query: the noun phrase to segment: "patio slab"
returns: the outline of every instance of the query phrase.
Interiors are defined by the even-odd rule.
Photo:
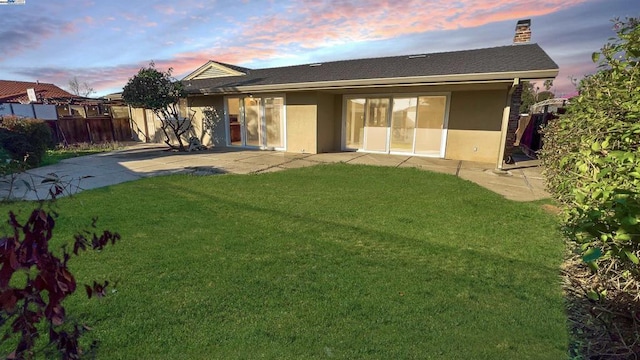
[[[347,163],[352,164],[361,164],[365,165],[386,166],[392,166],[396,167],[400,165],[406,161],[411,157],[407,156],[393,155],[379,154],[365,154],[365,155],[355,158]]]
[[[338,153],[327,153],[315,154],[307,156],[306,160],[310,161],[314,161],[318,162],[327,163],[349,162],[355,159],[367,155],[363,153],[353,152],[340,152]]]
[[[18,180],[27,180],[32,184],[36,184],[37,192],[31,191],[20,181],[16,182],[13,192],[14,197],[29,200],[42,198],[50,188],[49,184],[38,184],[51,172],[68,181],[86,176],[90,177],[81,180],[78,191],[112,185],[145,177],[182,173],[205,175],[232,173],[241,174],[264,173],[317,165],[323,163],[343,163],[398,167],[412,167],[435,172],[450,174],[476,183],[509,199],[520,201],[529,201],[550,197],[546,190],[540,166],[531,166],[532,162],[527,162],[525,166],[512,166],[505,171],[495,171],[495,164],[421,157],[353,152],[306,154],[266,151],[214,148],[204,151],[188,153],[178,153],[166,150],[166,146],[157,144],[136,144],[126,149],[64,160],[54,165],[33,169],[27,173],[19,175]],[[9,190],[6,183],[0,183],[0,197],[6,197]]]

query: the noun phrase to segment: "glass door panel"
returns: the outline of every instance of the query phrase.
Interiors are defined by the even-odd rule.
[[[245,121],[244,128],[244,133],[245,145],[259,147],[261,143],[260,133],[262,116],[261,111],[261,98],[256,98],[246,97],[244,100],[244,117]]]
[[[393,108],[391,122],[390,145],[390,151],[395,152],[413,152],[414,132],[416,122],[417,102],[417,98],[393,98]]]
[[[241,129],[240,116],[240,98],[227,98],[227,108],[229,123],[229,144],[234,145],[242,145]]]
[[[445,116],[446,96],[422,96],[418,98],[417,118],[415,146],[415,152],[420,154],[441,155],[442,136]]]
[[[364,149],[370,151],[387,152],[387,146],[388,122],[389,103],[390,103],[389,99],[368,99],[365,108],[366,112],[365,117],[365,127],[364,131],[365,135],[365,144]]]
[[[346,120],[345,147],[353,149],[363,149],[364,125],[364,108],[366,100],[364,99],[348,99],[346,106]]]
[[[284,98],[280,97],[276,97],[274,98],[264,98],[264,109],[266,133],[266,146],[270,148],[284,148]]]

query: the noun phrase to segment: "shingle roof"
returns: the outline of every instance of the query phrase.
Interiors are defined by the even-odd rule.
[[[475,74],[485,74],[489,77],[497,73],[523,73],[554,70],[557,75],[558,65],[536,44],[521,44],[498,47],[459,51],[338,61],[282,67],[259,69],[246,69],[246,75],[184,81],[188,93],[201,93],[227,91],[249,86],[255,88],[277,85],[326,82],[355,81],[374,83],[381,79],[391,79],[402,84],[403,78]]]
[[[4,80],[0,80],[0,101],[5,102],[15,102],[28,103],[29,99],[27,93],[27,89],[32,88],[35,90],[36,96],[39,99],[62,98],[71,98],[75,96],[53,84],[47,83],[42,83]]]

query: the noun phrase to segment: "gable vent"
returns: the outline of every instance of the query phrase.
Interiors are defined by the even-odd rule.
[[[220,69],[216,67],[210,67],[210,68],[200,74],[193,79],[204,79],[222,77],[231,76],[231,74],[227,71]]]

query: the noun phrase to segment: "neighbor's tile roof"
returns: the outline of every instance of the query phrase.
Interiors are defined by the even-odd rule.
[[[53,84],[47,83],[41,83],[5,80],[0,80],[0,101],[5,102],[14,102],[29,103],[29,99],[27,95],[27,89],[32,88],[35,90],[36,96],[39,99],[62,98],[71,98],[75,96]]]
[[[245,75],[183,81],[189,93],[199,93],[224,89],[231,89],[243,86],[252,86],[307,83],[331,81],[365,80],[382,79],[429,76],[520,72],[558,69],[558,65],[536,44],[520,44],[499,47],[437,53],[362,59],[327,62],[316,65],[312,64],[260,69],[244,69]]]

